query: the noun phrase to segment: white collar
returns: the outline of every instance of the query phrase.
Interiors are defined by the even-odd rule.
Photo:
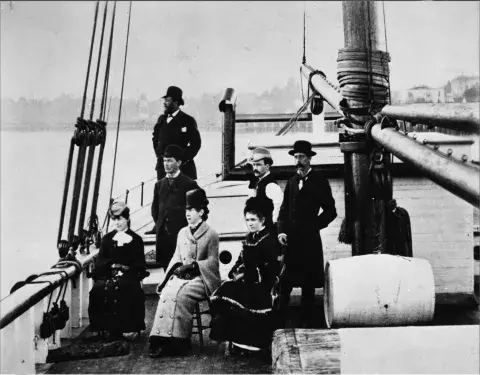
[[[270,171],[268,171],[268,172],[263,175],[263,176],[259,178],[259,181],[266,177],[270,174]]]
[[[311,166],[310,169],[307,171],[303,177],[309,177],[309,174],[312,170]],[[296,172],[298,173],[300,177],[302,177],[299,171]]]
[[[174,117],[179,113],[180,109],[177,109],[176,111],[171,114],[172,119]],[[169,117],[167,114],[167,119]]]
[[[178,176],[180,173],[181,172],[180,169],[171,177],[169,177],[167,173],[166,177],[169,178],[174,178],[178,177]]]

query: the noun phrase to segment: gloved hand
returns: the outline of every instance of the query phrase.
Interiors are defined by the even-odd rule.
[[[195,262],[189,265],[184,265],[180,266],[174,271],[174,275],[182,279],[191,279],[199,275],[200,274],[198,266],[199,265]]]

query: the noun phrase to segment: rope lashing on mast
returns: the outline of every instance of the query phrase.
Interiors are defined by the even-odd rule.
[[[377,121],[372,116],[390,102],[389,62],[390,58],[388,51],[373,50],[372,45],[371,30],[370,7],[367,7],[367,19],[368,27],[366,48],[360,49],[351,48],[339,49],[337,63],[337,77],[342,95],[346,100],[341,102],[340,106],[345,118],[337,120],[337,124],[345,129],[346,140],[360,142],[365,140],[367,128]],[[390,154],[384,150],[376,148],[373,143],[367,141],[366,146],[372,157],[370,167],[370,179],[373,216],[373,222],[371,230],[374,241],[374,252],[388,252],[388,240],[385,228],[388,216],[387,209],[387,203],[391,200],[392,189],[389,165]],[[353,189],[353,182],[345,178],[345,217],[342,222],[338,238],[339,242],[352,244],[354,239],[355,221],[359,213]],[[345,154],[344,159],[346,170],[351,171],[350,159]],[[373,119],[365,124],[365,115]],[[362,125],[362,128],[354,127],[350,124]],[[380,158],[381,162],[376,163]],[[361,120],[355,116],[360,116]]]
[[[389,102],[389,64],[390,58],[388,53],[381,51],[373,51],[354,49],[341,49],[338,54],[337,63],[337,78],[339,82],[340,90],[343,97],[350,100],[364,101],[367,96],[370,101],[370,107],[364,107],[348,108],[342,107],[343,112],[347,114],[367,115],[376,112]]]
[[[121,114],[122,112],[123,96],[125,79],[126,67],[128,52],[129,37],[130,31],[131,18],[132,0],[129,4],[128,22],[126,40],[125,52],[124,57],[124,61],[121,91],[119,109],[117,125],[115,146],[113,166],[112,169],[112,173],[110,189],[109,200],[109,205],[113,204],[112,199],[113,188],[115,173],[117,152],[118,146],[118,141],[120,128]],[[107,214],[107,221],[106,228],[108,231],[109,221],[110,217]]]

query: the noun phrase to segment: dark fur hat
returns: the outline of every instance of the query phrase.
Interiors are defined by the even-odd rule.
[[[273,211],[274,207],[273,206],[273,202],[269,199],[261,197],[250,197],[246,202],[244,210],[244,215],[249,212],[250,213],[254,213],[263,217],[264,218],[268,218],[272,216]]]

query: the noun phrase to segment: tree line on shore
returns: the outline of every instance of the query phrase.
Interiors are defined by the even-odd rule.
[[[82,98],[63,94],[54,99],[41,99],[20,97],[17,101],[6,97],[1,99],[1,125],[3,129],[32,130],[50,130],[73,129],[82,105]],[[243,113],[280,113],[297,112],[295,105],[302,101],[300,83],[292,78],[286,82],[285,87],[276,87],[260,94],[252,93],[238,93],[239,99],[237,105],[237,110]],[[121,123],[130,128],[137,128],[142,129],[146,126],[152,127],[163,110],[163,101],[162,97],[150,100],[143,94],[138,98],[123,98],[122,105]],[[199,127],[208,126],[208,124],[220,122],[221,116],[218,105],[223,96],[223,92],[205,93],[198,97],[184,97],[185,103],[183,110],[196,118]],[[117,124],[121,98],[113,97],[107,101],[107,122]],[[84,115],[86,119],[90,112],[90,100],[87,100],[87,108]],[[95,113],[98,113],[99,102],[97,100]]]
[[[47,131],[52,130],[71,130],[74,126],[82,105],[82,98],[63,94],[53,100],[20,97],[17,101],[6,97],[1,99],[1,129],[30,131],[35,130]],[[284,113],[295,113],[306,99],[306,84],[302,85],[304,91],[302,95],[302,86],[298,80],[291,78],[281,87],[275,87],[260,94],[238,92],[237,113],[256,113],[261,114]],[[160,97],[150,100],[143,94],[136,98],[124,98],[122,104],[121,125],[126,128],[143,130],[153,128],[157,118],[163,111],[163,101]],[[183,110],[195,117],[200,128],[210,128],[212,124],[218,124],[222,121],[218,105],[223,96],[223,92],[205,93],[197,97],[185,97],[185,104]],[[120,98],[112,96],[107,103],[107,124],[117,123],[119,114]],[[466,88],[463,93],[457,94],[458,97],[470,99],[466,101],[478,101],[479,93],[479,87],[477,82],[473,87]],[[451,85],[449,80],[445,87],[445,93],[451,92]],[[88,100],[85,119],[90,112],[90,100]],[[98,99],[96,105],[96,114],[100,105]]]

